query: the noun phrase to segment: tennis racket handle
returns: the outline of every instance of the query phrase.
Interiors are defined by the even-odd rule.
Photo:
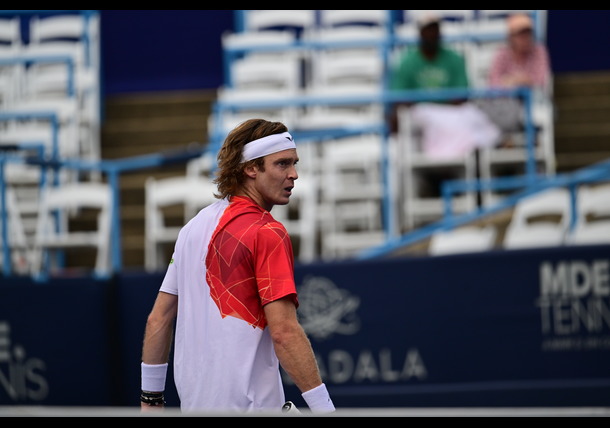
[[[284,405],[282,407],[282,413],[293,414],[300,414],[301,412],[299,411],[294,403],[290,401],[286,401]]]

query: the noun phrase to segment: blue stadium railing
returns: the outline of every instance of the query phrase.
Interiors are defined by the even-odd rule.
[[[521,198],[550,187],[567,186],[574,190],[578,184],[610,180],[610,159],[569,174],[560,174],[545,176],[537,174],[534,163],[534,132],[529,105],[531,101],[530,90],[522,88],[513,90],[452,90],[433,92],[410,91],[384,92],[377,97],[368,98],[369,102],[396,102],[450,98],[458,96],[474,97],[516,96],[522,98],[526,107],[526,140],[528,155],[525,176],[501,177],[488,180],[454,180],[443,183],[442,191],[446,208],[444,217],[439,221],[400,236],[390,230],[392,206],[395,202],[391,199],[386,167],[386,181],[384,201],[385,222],[388,240],[382,245],[362,252],[357,258],[366,259],[384,256],[401,247],[429,237],[436,230],[450,228],[479,219],[512,206]],[[87,171],[101,171],[105,175],[113,193],[113,205],[111,235],[112,273],[119,273],[123,270],[121,228],[119,215],[121,202],[119,195],[121,175],[129,172],[178,163],[184,163],[209,151],[216,153],[221,142],[220,136],[213,136],[206,144],[186,146],[183,150],[96,162],[74,159],[54,159],[45,155],[40,146],[37,154],[25,158],[13,152],[0,152],[0,173],[4,173],[4,164],[12,162],[23,162],[57,170],[63,168]],[[521,189],[493,206],[478,209],[473,212],[458,216],[453,215],[450,209],[453,195],[470,190],[480,190],[485,189]],[[6,182],[0,176],[0,214],[4,260],[2,273],[6,276],[11,276],[10,253],[7,237],[7,219],[5,201]],[[340,128],[311,132],[295,133],[295,139],[321,141],[332,136],[348,135],[372,131],[364,128]],[[305,105],[319,103],[350,103],[347,99],[317,98],[302,97],[284,101],[294,105]],[[217,102],[214,107],[216,113],[221,114],[224,110],[251,107],[253,103],[231,103]],[[30,141],[31,146],[24,145],[14,148],[18,151],[38,146]],[[384,126],[376,130],[387,136],[387,130]],[[266,106],[278,101],[260,102]],[[351,102],[364,100],[353,98]],[[0,114],[0,118],[10,118]],[[575,202],[573,197],[573,213]]]
[[[25,157],[17,152],[31,147],[27,146],[13,147],[14,151],[0,152],[0,220],[2,236],[3,263],[2,272],[5,276],[13,275],[10,260],[11,249],[8,240],[8,217],[6,213],[6,184],[4,178],[4,168],[7,163],[16,162],[39,166],[43,170],[50,168],[57,171],[64,169],[83,171],[98,171],[103,173],[112,191],[113,198],[111,218],[111,271],[110,275],[121,272],[123,268],[122,253],[122,238],[120,216],[120,179],[122,175],[129,172],[180,163],[184,163],[205,153],[206,147],[195,145],[189,145],[182,150],[145,155],[113,160],[105,160],[98,162],[75,159],[59,159],[55,160],[44,156],[44,149],[40,149],[37,155]],[[42,189],[45,185],[43,178],[40,184]],[[45,279],[44,275],[36,279],[41,280]],[[42,178],[46,174],[41,174]]]
[[[264,108],[319,105],[341,105],[379,103],[389,106],[396,103],[415,101],[430,101],[450,99],[466,99],[504,97],[516,97],[522,99],[525,111],[525,130],[527,153],[527,160],[526,171],[528,176],[536,173],[535,156],[535,131],[532,119],[532,91],[526,88],[510,89],[464,89],[390,91],[382,90],[376,95],[357,95],[346,97],[325,97],[304,95],[296,97],[276,98],[268,100],[244,101],[231,101],[219,100],[215,102],[213,109],[215,121],[214,130],[222,130],[223,114],[228,111],[253,108]],[[382,136],[382,166],[384,173],[384,184],[383,207],[385,230],[387,239],[395,238],[398,233],[395,229],[394,212],[390,182],[389,157],[389,130],[386,123],[384,122],[375,127],[365,127],[351,126],[347,128],[329,129],[301,132],[295,131],[293,135],[296,141],[315,141],[320,142],[326,139],[362,133],[377,133]],[[210,134],[211,151],[216,151],[220,148],[224,135],[220,132]]]
[[[578,186],[582,184],[610,181],[610,158],[598,163],[570,173],[547,175],[538,174],[508,177],[500,177],[489,180],[450,180],[443,183],[442,188],[445,210],[443,218],[436,222],[423,226],[397,238],[390,238],[385,244],[378,247],[367,249],[358,255],[357,259],[369,259],[388,256],[399,249],[431,237],[436,231],[447,230],[480,220],[491,215],[513,207],[521,199],[538,192],[556,187],[564,187],[570,190],[571,198],[571,228],[575,223],[578,216],[576,203]],[[479,191],[488,189],[497,190],[517,190],[495,204],[487,207],[480,207],[469,213],[456,216],[451,211],[451,200],[454,195],[467,191]]]
[[[293,106],[304,106],[316,104],[343,105],[358,103],[382,103],[387,106],[406,101],[432,101],[459,97],[476,98],[509,96],[521,98],[525,107],[525,128],[527,155],[525,176],[492,179],[486,182],[479,180],[472,182],[457,180],[444,183],[443,188],[446,210],[444,219],[400,237],[392,227],[394,223],[392,216],[394,211],[389,179],[388,162],[388,143],[389,132],[385,122],[374,128],[342,128],[294,133],[297,141],[321,141],[328,138],[375,131],[384,137],[383,163],[385,184],[383,201],[384,219],[387,239],[385,245],[365,251],[358,257],[363,259],[386,255],[399,247],[425,238],[437,229],[454,227],[511,206],[521,197],[550,186],[572,186],[585,181],[598,181],[610,178],[610,166],[605,162],[571,175],[551,176],[540,176],[536,174],[535,147],[535,132],[532,120],[532,95],[530,89],[520,88],[515,90],[469,89],[459,89],[432,91],[381,91],[375,96],[360,96],[335,98],[306,96],[280,100],[259,100],[255,102],[215,102],[214,107],[215,119],[219,125],[224,111],[254,107]],[[81,160],[65,160],[58,157],[56,143],[51,155],[40,152],[26,159],[12,152],[0,153],[0,173],[4,172],[4,164],[12,162],[23,162],[56,169],[64,168],[89,171],[100,171],[105,174],[113,192],[114,198],[112,221],[112,273],[119,273],[123,267],[122,263],[119,186],[121,175],[131,171],[157,167],[173,163],[186,162],[209,151],[216,153],[225,136],[212,133],[208,142],[200,147],[190,147],[181,152],[159,153],[122,159],[93,162]],[[456,217],[450,211],[451,199],[454,194],[469,190],[480,190],[484,188],[503,188],[522,189],[495,206]],[[7,220],[5,200],[5,180],[0,176],[0,219],[2,223],[3,266],[2,273],[9,277],[12,273],[10,263],[10,248],[7,238]],[[0,120],[11,120],[19,113],[25,118],[45,118],[53,123],[57,123],[57,119],[52,112],[1,112]],[[383,42],[385,50],[397,44],[409,44],[415,41],[396,39],[389,28],[390,37]],[[225,61],[229,61],[231,57],[248,50],[226,51]],[[305,49],[315,46],[299,42],[292,48]],[[37,58],[23,58],[19,61],[35,61]],[[54,142],[59,130],[54,126]],[[65,62],[69,66],[70,62],[60,58],[53,59]],[[499,34],[490,34],[489,37],[498,38]],[[51,58],[38,58],[43,61]],[[17,149],[28,148],[24,145]]]
[[[179,152],[160,153],[115,160],[105,160],[98,162],[50,157],[32,156],[24,160],[28,163],[58,170],[62,168],[93,171],[101,171],[106,176],[114,195],[111,233],[112,239],[112,273],[119,273],[122,269],[121,232],[119,213],[120,201],[119,195],[120,176],[127,172],[156,167],[179,162],[184,162],[201,155],[207,150],[217,153],[224,136],[213,134],[207,144]],[[523,98],[526,109],[526,130],[530,130],[527,144],[530,151],[533,150],[533,130],[529,105],[531,101],[530,91],[526,89],[508,90],[471,90],[465,89],[433,92],[425,91],[411,91],[383,92],[374,97],[335,98],[301,97],[279,101],[259,101],[256,105],[268,106],[278,102],[295,105],[328,104],[348,104],[352,102],[382,102],[389,103],[406,101],[451,98],[458,96],[474,97],[517,96]],[[372,131],[366,128],[342,128],[295,134],[295,139],[320,141],[330,137]],[[389,171],[385,167],[384,214],[388,243],[397,238],[396,232],[391,230],[393,209],[388,175]],[[225,110],[251,107],[253,103],[216,102],[214,106],[215,114],[220,118]],[[383,123],[377,130],[385,137],[384,166],[387,166],[387,151],[388,129]],[[0,156],[0,162],[25,161],[13,153],[9,156]],[[11,253],[7,239],[3,239],[5,259]],[[6,182],[2,177],[0,181],[0,194],[4,194]],[[5,274],[10,274],[10,263],[4,263],[3,270]],[[7,215],[2,214],[3,230],[6,230]],[[5,213],[5,201],[1,200],[0,213]],[[528,167],[528,174],[533,180],[534,168]],[[9,120],[12,116],[7,114],[4,119]]]

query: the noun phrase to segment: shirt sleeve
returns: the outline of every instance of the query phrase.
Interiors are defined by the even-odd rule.
[[[177,273],[176,264],[176,253],[174,252],[171,259],[160,288],[160,291],[175,295],[178,295]]]
[[[532,72],[533,72],[533,81],[536,86],[545,87],[549,82],[549,78],[551,73],[549,56],[546,48],[544,45],[538,44],[535,51],[534,64]]]
[[[507,86],[502,81],[507,71],[507,65],[509,61],[509,53],[506,47],[502,47],[497,50],[493,56],[489,69],[488,82],[490,86],[499,88]]]
[[[270,222],[259,229],[256,239],[254,269],[262,305],[266,304],[286,296],[292,295],[293,302],[298,305],[294,275],[294,257],[290,237],[282,224],[278,222]]]

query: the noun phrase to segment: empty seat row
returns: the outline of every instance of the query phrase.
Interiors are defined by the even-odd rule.
[[[30,164],[25,159],[54,160],[76,159],[95,162],[101,160],[100,67],[100,25],[98,11],[5,11],[0,17],[0,148],[3,153],[3,174],[0,178],[3,187],[11,194],[8,214],[13,224],[19,220],[25,236],[27,254],[31,254],[36,244],[40,211],[46,192],[42,192],[41,186],[63,186],[85,180],[100,181],[101,175],[98,170],[82,171],[63,169],[59,171]],[[32,269],[32,258],[28,256],[28,269]]]
[[[227,58],[227,84],[218,90],[218,100],[221,104],[246,102],[256,106],[251,108],[225,109],[209,118],[213,139],[220,140],[234,125],[249,117],[263,117],[284,122],[293,131],[341,128],[384,131],[387,103],[372,101],[381,94],[392,63],[405,47],[417,42],[416,16],[429,11],[409,10],[399,11],[377,10],[369,11],[333,10],[265,11],[241,11],[245,23],[242,31],[223,35],[223,50]],[[429,174],[456,179],[494,179],[508,169],[517,174],[526,172],[529,155],[525,133],[511,134],[511,148],[485,147],[477,158],[474,153],[449,159],[438,159],[423,152],[417,135],[408,119],[402,121],[401,135],[397,136],[398,158],[394,165],[399,170],[389,173],[399,179],[396,183],[400,233],[442,217],[443,209],[440,195],[431,197],[421,194]],[[474,87],[484,87],[484,80],[491,58],[478,52],[493,52],[505,39],[505,17],[516,11],[498,10],[435,10],[443,19],[443,35],[447,29],[446,40],[465,54]],[[536,170],[549,174],[555,172],[552,101],[546,95],[534,98],[533,117],[538,130],[534,162]],[[467,194],[455,201],[455,211],[466,212],[476,208],[476,194]],[[490,205],[503,195],[489,191],[483,195],[483,204]],[[301,106],[298,101],[308,97],[322,101]],[[544,17],[544,11],[528,10],[536,17]],[[498,146],[503,135],[491,140]],[[539,33],[544,37],[545,27],[539,25]]]
[[[563,187],[552,188],[532,194],[521,199],[517,202],[501,242],[498,242],[499,235],[497,227],[488,224],[483,226],[470,225],[458,227],[450,230],[441,230],[433,234],[429,242],[429,255],[439,255],[493,250],[497,248],[512,249],[555,247],[566,245],[587,245],[610,244],[610,184],[602,182],[579,185],[576,189],[575,212],[571,212],[573,208],[571,190]]]

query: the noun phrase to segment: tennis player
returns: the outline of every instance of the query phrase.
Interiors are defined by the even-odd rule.
[[[219,200],[202,210],[182,228],[177,239],[173,255],[145,328],[141,367],[141,409],[145,411],[162,408],[171,343],[175,340],[173,360],[174,378],[182,411],[280,411],[286,401],[279,369],[279,363],[297,386],[309,408],[314,413],[331,412],[336,409],[321,378],[311,345],[297,318],[298,299],[294,279],[294,258],[290,239],[284,226],[273,218],[270,212],[274,206],[288,203],[298,175],[296,168],[298,157],[295,142],[283,123],[252,118],[240,124],[229,133],[218,155],[217,187]]]

